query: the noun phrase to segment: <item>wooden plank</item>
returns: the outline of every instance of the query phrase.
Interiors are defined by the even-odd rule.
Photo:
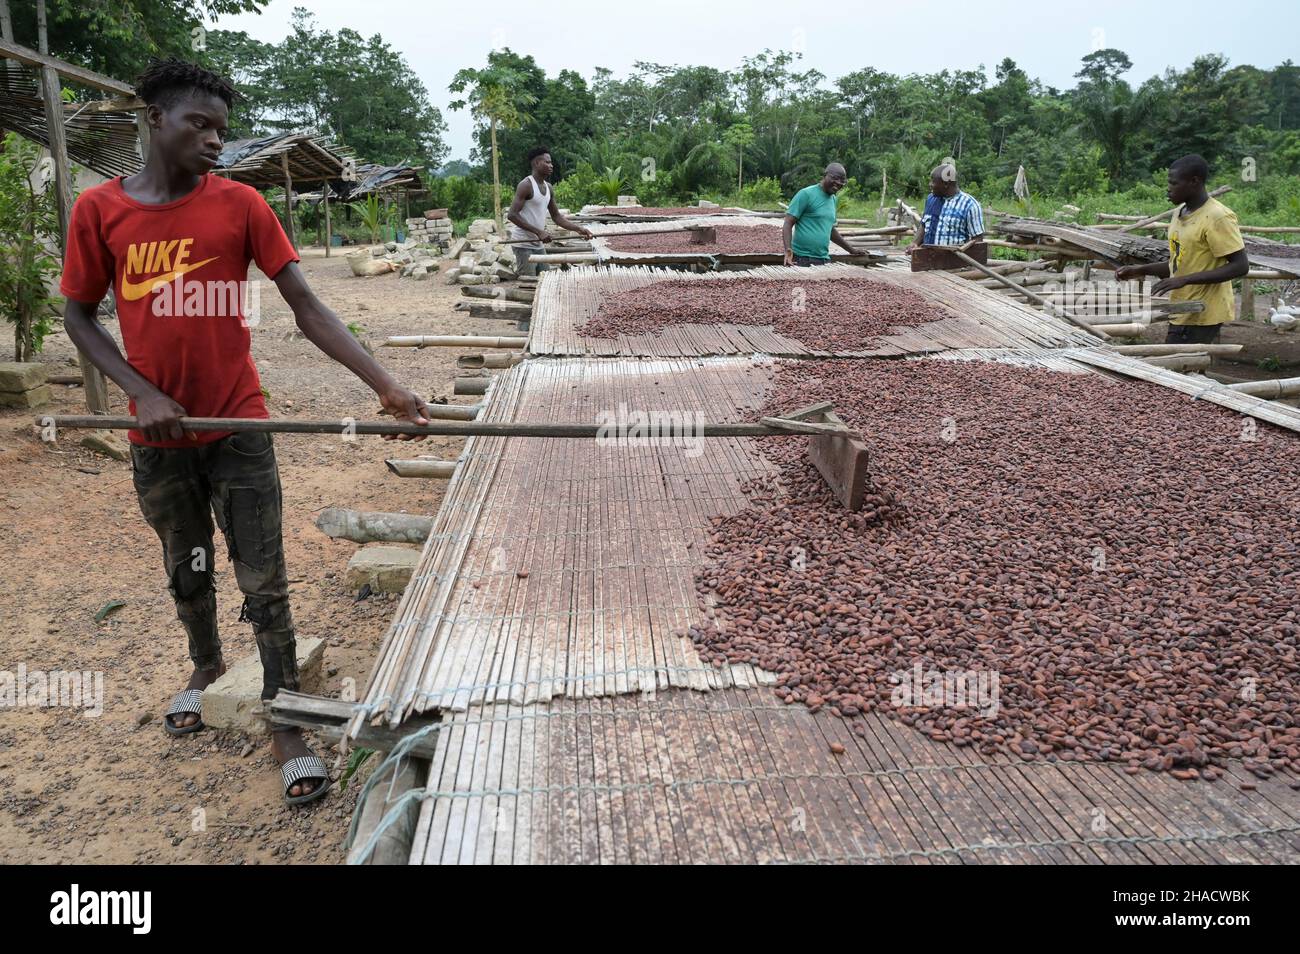
[[[0,57],[11,59],[37,69],[50,68],[58,75],[81,84],[101,91],[126,97],[134,97],[135,89],[128,84],[91,70],[80,67],[59,58],[44,54],[8,40],[0,39]]]
[[[824,436],[813,436],[809,438],[808,456],[844,507],[852,511],[861,509],[867,483],[869,456],[868,448],[862,440],[855,438]],[[842,421],[832,412],[823,412],[818,418],[830,424],[842,426]]]
[[[291,245],[296,249],[297,245],[293,220],[292,205],[292,195],[293,179],[290,172],[288,157],[288,153],[284,151],[281,155],[281,162],[284,178],[285,200],[285,225],[286,233]]]
[[[51,154],[55,171],[55,186],[59,220],[61,248],[66,252],[73,199],[72,179],[62,115],[61,87],[58,75],[53,67],[46,65],[40,70],[41,88]],[[86,403],[92,414],[107,414],[109,410],[107,383],[103,374],[79,348],[78,359],[82,373]]]
[[[322,188],[322,201],[324,209],[325,231],[325,257],[330,257],[332,248],[332,226],[329,200],[330,192],[330,186],[327,181]]]

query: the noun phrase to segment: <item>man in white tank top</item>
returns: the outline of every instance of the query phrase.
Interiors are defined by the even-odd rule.
[[[554,239],[546,229],[547,215],[558,226],[575,232],[588,239],[592,238],[590,231],[559,214],[549,179],[553,171],[553,164],[548,150],[542,147],[531,149],[527,155],[532,172],[518,184],[514,199],[505,217],[511,224],[508,237],[512,240],[532,238],[536,240],[519,244],[513,246],[520,275],[535,275],[538,266],[529,264],[529,258],[542,250],[543,245]]]

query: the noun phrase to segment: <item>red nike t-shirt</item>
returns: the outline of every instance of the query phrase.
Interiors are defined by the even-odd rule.
[[[83,192],[74,204],[60,288],[65,298],[96,303],[113,287],[127,362],[193,417],[268,418],[259,379],[250,351],[250,334],[245,313],[246,288],[250,260],[271,278],[298,257],[275,214],[256,190],[208,173],[191,193],[174,202],[152,205],[138,202],[126,194],[118,177]],[[127,432],[131,443],[162,447],[182,447],[211,442],[228,435],[223,432],[198,432],[193,440],[153,442],[135,429]]]

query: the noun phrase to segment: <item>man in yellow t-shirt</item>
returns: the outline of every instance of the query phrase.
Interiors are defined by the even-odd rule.
[[[1168,200],[1179,205],[1168,230],[1169,262],[1120,267],[1115,274],[1120,281],[1150,275],[1160,279],[1153,287],[1152,294],[1159,295],[1167,292],[1172,300],[1204,301],[1205,311],[1187,314],[1170,322],[1166,343],[1211,343],[1218,338],[1222,325],[1233,318],[1234,303],[1231,280],[1247,275],[1249,264],[1235,213],[1208,195],[1205,185],[1209,172],[1207,163],[1200,155],[1191,154],[1177,160],[1168,168]]]

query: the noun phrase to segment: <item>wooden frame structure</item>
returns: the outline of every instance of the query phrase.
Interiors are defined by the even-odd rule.
[[[117,98],[95,109],[107,111],[135,111],[141,161],[147,156],[148,130],[143,114],[143,104],[135,97],[133,88],[128,84],[49,55],[44,1],[37,2],[39,52],[14,43],[7,0],[0,0],[0,57],[35,69],[39,75],[39,89],[44,108],[47,144],[54,166],[54,185],[58,208],[61,251],[66,248],[73,198],[72,179],[61,90],[61,77]],[[109,408],[106,378],[78,348],[78,354],[88,409],[94,414],[106,414]]]
[[[354,166],[350,153],[327,138],[312,131],[298,130],[250,139],[234,140],[225,145],[218,165],[212,172],[259,189],[281,188],[285,190],[284,224],[287,235],[296,248],[297,242],[292,216],[293,185],[296,181],[321,183],[325,191],[331,181],[344,179],[353,174]],[[324,199],[328,218],[328,192]]]

